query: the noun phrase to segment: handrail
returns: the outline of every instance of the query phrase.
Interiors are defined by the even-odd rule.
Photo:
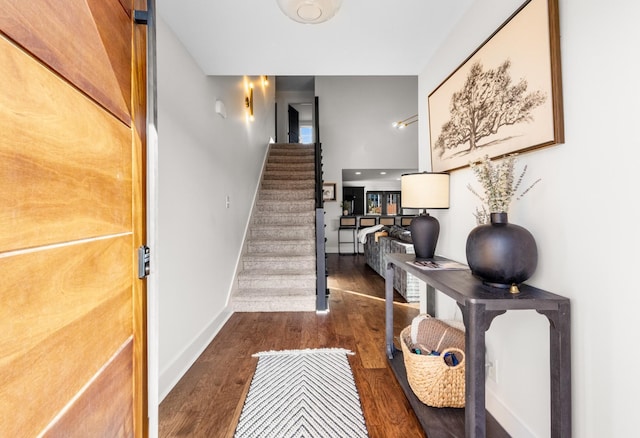
[[[324,209],[320,208],[316,208],[316,223],[316,311],[325,311],[328,309],[327,298],[328,293],[327,282],[326,255],[325,247],[326,243],[325,234]]]
[[[320,138],[319,119],[319,101],[318,96],[315,96],[314,103],[314,110],[315,118],[314,116],[315,127],[314,125],[315,140],[316,144],[321,142]]]
[[[322,149],[320,140],[319,123],[319,101],[318,96],[315,96],[314,103],[314,116],[315,156],[315,168],[316,208],[324,208],[323,193],[323,183],[322,158]]]
[[[324,208],[323,191],[323,182],[322,159],[322,148],[320,143],[315,143],[315,204],[316,208]]]
[[[328,308],[327,297],[328,293],[327,282],[326,255],[326,241],[325,232],[323,188],[322,151],[322,147],[320,142],[319,125],[319,111],[318,98],[316,95],[314,104],[315,118],[315,127],[314,131],[315,137],[315,195],[316,213],[315,217],[316,239],[316,311],[326,311]]]

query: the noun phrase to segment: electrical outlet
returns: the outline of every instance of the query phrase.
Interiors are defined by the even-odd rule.
[[[487,374],[488,378],[492,380],[496,383],[498,383],[498,363],[499,363],[497,359],[495,359],[487,363]]]
[[[230,197],[231,196],[227,195],[225,201],[225,205],[228,210],[230,207]]]

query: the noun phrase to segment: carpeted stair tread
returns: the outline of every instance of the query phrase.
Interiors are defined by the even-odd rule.
[[[241,291],[251,289],[262,289],[268,291],[270,295],[276,296],[280,294],[280,291],[284,289],[297,290],[301,291],[306,290],[310,294],[315,294],[315,287],[316,281],[315,276],[294,275],[278,271],[266,273],[262,276],[243,276],[238,278],[238,290]]]
[[[273,296],[274,290],[265,288],[247,288],[237,292],[236,297],[242,297],[251,298],[257,300],[267,300]],[[315,289],[311,290],[306,288],[281,288],[276,292],[282,296],[292,297],[296,296],[301,297],[307,297],[311,296],[315,298]]]
[[[288,155],[272,155],[268,158],[267,163],[270,164],[295,164],[310,163],[315,165],[315,156],[310,154],[298,155],[286,154]]]
[[[273,238],[266,236],[258,236],[256,237],[252,237],[248,239],[248,242],[255,243],[269,243],[274,244],[278,243],[287,244],[297,244],[304,245],[308,243],[313,243],[311,242],[301,242],[302,239],[282,238]]]
[[[309,224],[313,225],[315,220],[315,216],[304,213],[292,217],[290,216],[284,216],[275,212],[261,212],[261,214],[257,215],[253,218],[253,224],[260,225],[278,225],[287,226],[296,224],[299,225]]]
[[[279,299],[278,297],[293,295],[310,295],[315,296],[315,288],[316,280],[315,271],[307,272],[281,271],[245,270],[238,275],[238,290],[236,296],[243,296],[254,295],[258,290],[265,296],[271,297],[273,299]]]
[[[285,241],[281,242],[274,240],[249,240],[247,247],[248,253],[255,253],[279,255],[283,253],[299,255],[311,255],[315,254],[315,245],[311,243],[296,241]]]
[[[316,308],[316,304],[315,287],[312,291],[307,290],[301,291],[293,289],[282,289],[278,291],[278,295],[271,295],[267,291],[259,289],[251,290],[246,290],[235,295],[231,305],[234,312],[314,312]]]
[[[312,260],[315,261],[315,254],[307,256],[295,255],[284,254],[276,255],[254,254],[246,254],[244,257],[245,260],[250,261],[255,261],[270,260],[276,262],[280,261],[287,262],[299,260],[300,261],[308,261]]]
[[[310,241],[302,241],[305,239],[293,238],[284,238],[265,236],[253,236],[249,238],[248,237],[247,242],[260,244],[263,243],[280,243],[289,245],[290,244],[294,244],[305,245],[315,243],[315,241],[311,241],[311,239],[307,239]]]
[[[287,206],[294,206],[299,208],[307,212],[315,208],[315,199],[305,199],[283,200],[264,200],[258,199],[255,204],[260,207],[261,206],[271,205],[275,206],[279,208],[283,208]]]
[[[271,174],[284,173],[295,173],[305,178],[309,176],[309,174],[314,174],[315,170],[315,166],[309,166],[305,164],[298,165],[294,166],[286,166],[282,164],[278,165],[271,165],[267,164],[264,173],[263,178],[268,178]],[[268,167],[272,167],[271,169]]]
[[[315,205],[315,200],[312,199],[308,200],[267,200],[261,199],[256,202],[256,210],[259,212],[276,212],[281,214],[292,213],[300,213],[307,212],[314,209]]]
[[[262,189],[259,193],[259,200],[284,200],[288,201],[299,200],[313,200],[315,203],[315,191],[312,189]]]
[[[315,152],[315,144],[286,143],[276,143],[271,145],[271,151],[282,151],[286,150],[295,151],[307,151],[313,153]]]
[[[242,257],[237,280],[237,288],[231,298],[231,306],[234,311],[315,311],[316,291],[315,219],[315,153],[313,145],[273,144],[270,148],[245,243],[245,251]]]
[[[249,239],[253,240],[257,239],[272,240],[294,240],[314,238],[315,234],[315,228],[307,225],[297,225],[282,227],[283,226],[263,225],[254,224],[250,229],[249,234]]]
[[[244,256],[242,261],[244,270],[261,270],[273,272],[278,271],[311,272],[315,272],[316,264],[315,254],[286,255],[263,253],[265,254],[253,253]]]
[[[304,154],[308,154],[315,155],[315,146],[311,144],[309,145],[293,143],[279,143],[271,145],[270,154],[293,153]]]
[[[263,181],[294,181],[312,178],[315,178],[315,171],[281,170],[266,170],[263,177]]]
[[[294,157],[314,157],[315,160],[315,152],[312,150],[302,150],[280,149],[272,149],[270,153],[270,157],[285,157],[289,156]]]
[[[310,171],[315,172],[315,165],[313,162],[305,163],[269,163],[269,161],[266,165],[266,171],[289,171],[308,172]]]
[[[285,280],[291,278],[298,280],[308,280],[310,279],[315,280],[315,270],[308,272],[303,272],[295,270],[280,270],[271,272],[260,270],[246,270],[239,273],[239,278],[247,280],[264,279],[267,277],[273,280]]]
[[[296,180],[274,179],[271,180],[263,180],[261,183],[261,188],[266,189],[279,189],[283,190],[288,189],[308,189],[315,190],[315,182],[311,180]]]
[[[279,231],[288,231],[292,232],[303,231],[313,231],[315,235],[315,229],[312,224],[296,225],[292,225],[285,228],[280,226],[269,225],[261,224],[254,224],[252,227],[252,231],[260,232]]]

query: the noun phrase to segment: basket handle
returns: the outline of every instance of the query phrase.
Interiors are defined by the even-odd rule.
[[[453,348],[448,348],[442,351],[440,355],[442,359],[442,365],[449,369],[455,369],[460,367],[464,365],[466,357],[464,351],[461,350],[457,348],[451,347]],[[445,361],[445,354],[448,352],[456,353],[456,357],[460,360],[459,361],[458,365],[453,366],[449,366]]]

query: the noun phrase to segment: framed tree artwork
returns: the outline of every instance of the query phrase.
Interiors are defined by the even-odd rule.
[[[486,155],[491,158],[552,145],[564,142],[558,10],[558,0],[529,0],[520,8],[492,35],[428,96],[429,120],[432,168],[435,173],[464,167]]]

